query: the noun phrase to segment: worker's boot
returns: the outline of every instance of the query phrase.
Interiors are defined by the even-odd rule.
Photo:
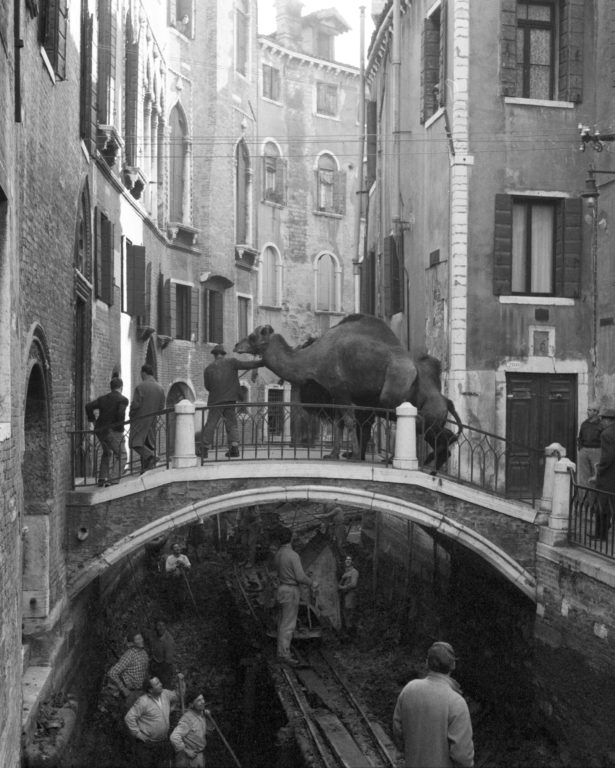
[[[231,446],[227,452],[225,454],[226,457],[230,458],[235,457],[239,457],[240,455],[238,446]]]

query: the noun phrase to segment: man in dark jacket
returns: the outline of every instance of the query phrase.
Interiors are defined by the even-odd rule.
[[[587,486],[589,478],[595,474],[595,466],[599,460],[600,456],[600,434],[604,426],[599,415],[599,406],[595,403],[591,403],[587,409],[588,418],[581,423],[577,440],[577,483],[583,486]]]
[[[102,449],[98,477],[98,486],[102,487],[118,483],[121,476],[123,463],[122,459],[124,438],[124,430],[125,412],[128,405],[128,399],[122,395],[123,381],[118,377],[112,377],[110,384],[110,392],[86,404],[85,408],[88,420],[94,423],[94,431]],[[113,460],[111,472],[109,467],[111,456]],[[98,418],[94,415],[98,410]]]
[[[130,422],[130,434],[129,445],[139,454],[141,461],[141,474],[156,466],[157,458],[155,454],[156,434],[156,413],[165,408],[165,396],[163,387],[157,382],[153,375],[153,368],[148,364],[144,364],[141,369],[141,375],[142,381],[135,389],[129,412]]]
[[[604,427],[600,435],[600,459],[596,466],[595,485],[597,490],[615,494],[615,409],[606,409],[601,416]],[[599,494],[597,501],[595,539],[607,540],[611,518],[615,505],[615,497]]]
[[[238,376],[238,370],[249,370],[265,365],[261,360],[243,362],[236,358],[226,358],[226,351],[222,345],[216,345],[211,352],[215,361],[206,367],[204,373],[204,385],[209,394],[208,401],[208,417],[203,431],[201,443],[201,456],[205,459],[208,455],[208,449],[212,442],[220,418],[224,419],[230,449],[224,454],[228,457],[239,457],[237,418],[235,405],[237,401],[241,399],[241,387]]]

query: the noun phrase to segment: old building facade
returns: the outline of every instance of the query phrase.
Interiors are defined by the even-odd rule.
[[[369,89],[367,140],[367,184],[370,188],[365,258],[362,263],[362,308],[387,318],[412,352],[428,351],[442,359],[448,392],[466,423],[538,449],[558,441],[574,460],[576,431],[590,399],[612,408],[615,397],[609,339],[612,292],[607,288],[612,269],[607,254],[613,243],[608,231],[608,189],[599,197],[598,245],[591,245],[597,231],[583,194],[589,159],[609,171],[609,154],[580,153],[579,124],[609,128],[613,119],[613,10],[608,2],[550,2],[445,0],[415,3],[392,0],[381,10],[370,46],[366,73]],[[507,490],[514,495],[527,493],[532,457],[524,450],[507,464]]]

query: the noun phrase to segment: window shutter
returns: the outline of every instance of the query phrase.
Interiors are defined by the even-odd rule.
[[[582,257],[582,198],[572,198],[564,200],[558,211],[556,229],[555,281],[556,295],[571,298],[577,298],[580,294],[580,272]]]
[[[209,342],[223,343],[223,294],[218,291],[209,291],[210,303],[210,327]]]
[[[401,289],[402,285],[402,275],[403,259],[400,250],[400,246],[401,242],[400,238],[391,237],[391,269],[390,273],[391,295],[391,314],[395,314],[403,311],[403,298]]]
[[[94,15],[85,13],[82,18],[82,31],[84,48],[82,53],[81,70],[81,85],[80,134],[91,154],[95,154],[96,144],[97,109],[96,90],[96,80],[93,76],[96,66],[96,57],[97,47],[94,35]]]
[[[424,20],[421,42],[422,53],[421,68],[422,105],[421,116],[421,122],[424,123],[435,111],[436,104],[434,91],[439,79],[440,51],[440,35],[439,30],[430,17]]]
[[[67,0],[57,0],[57,17],[56,28],[55,51],[55,72],[59,79],[64,80],[66,76],[66,56],[67,34],[67,17],[68,13],[67,4]]]
[[[501,22],[500,61],[500,79],[502,96],[507,96],[511,97],[516,95],[516,81],[517,75],[516,71],[517,59],[516,45],[517,35],[517,0],[501,0],[501,10],[500,14]]]
[[[583,51],[584,29],[584,0],[567,0],[563,3],[562,16],[560,23],[559,54],[559,98],[563,100],[578,103],[582,102],[583,88],[583,72],[584,58]]]
[[[162,289],[162,300],[163,316],[162,325],[164,330],[162,335],[173,336],[174,329],[172,321],[171,305],[172,301],[172,287],[170,279],[164,280],[161,275],[163,282]]]
[[[446,0],[442,0],[440,12],[439,59],[439,74],[438,72],[439,83],[438,106],[441,107],[446,104],[447,62],[447,4]]]
[[[199,315],[199,300],[200,296],[198,288],[192,288],[191,317],[191,334],[193,334],[192,338],[196,341],[198,339]]]
[[[394,260],[394,255],[392,252],[395,246],[394,240],[394,236],[388,236],[384,238],[383,254],[384,298],[384,306],[385,314],[390,315],[394,313],[392,308],[393,300],[391,279],[392,267],[392,263]]]
[[[94,245],[95,251],[95,294],[96,298],[100,298],[102,289],[102,271],[101,267],[102,253],[102,233],[101,214],[100,209],[96,206],[94,213],[94,237],[95,241]]]
[[[505,194],[496,194],[495,201],[494,244],[493,289],[495,295],[507,294],[511,293],[512,277],[512,198]]]
[[[99,294],[102,301],[111,306],[113,305],[114,254],[114,227],[112,222],[105,217],[101,217],[101,261],[100,275],[101,281]]]
[[[287,162],[284,158],[278,157],[276,159],[276,201],[282,205],[286,205],[286,190],[287,168]]]
[[[376,179],[377,157],[377,103],[374,99],[366,102],[367,142],[367,187],[369,188]]]
[[[338,171],[334,173],[333,200],[333,208],[334,212],[342,215],[345,214],[346,206],[346,171]]]
[[[145,317],[145,247],[127,244],[127,313],[134,317]]]
[[[127,35],[125,53],[125,156],[127,166],[137,166],[137,133],[138,89],[138,44],[133,43],[130,35]]]

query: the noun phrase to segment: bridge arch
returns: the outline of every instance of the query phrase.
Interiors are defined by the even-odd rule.
[[[249,506],[284,502],[301,501],[324,503],[337,503],[370,511],[395,513],[457,542],[472,551],[487,562],[532,601],[536,602],[536,584],[534,576],[530,573],[498,546],[468,526],[418,503],[358,487],[330,486],[306,483],[301,485],[246,488],[193,502],[151,522],[118,541],[103,552],[81,572],[78,578],[72,585],[71,594],[75,594],[94,578],[153,539],[163,535],[170,530],[201,521],[219,513]]]

